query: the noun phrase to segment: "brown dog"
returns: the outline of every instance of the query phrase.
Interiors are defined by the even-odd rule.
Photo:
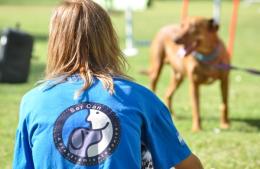
[[[171,78],[171,81],[165,96],[165,101],[172,114],[173,112],[171,104],[173,94],[182,82],[185,75],[189,78],[189,88],[191,100],[193,121],[192,124],[192,130],[195,131],[201,130],[199,103],[199,85],[211,83],[216,80],[220,80],[221,84],[222,103],[221,108],[221,122],[220,124],[221,128],[229,128],[228,111],[228,79],[229,71],[220,68],[222,64],[230,64],[230,57],[223,43],[217,34],[218,28],[218,24],[215,23],[213,19],[208,19],[200,17],[192,17],[186,19],[179,25],[171,25],[163,27],[158,33],[154,39],[151,46],[151,65],[148,72],[150,77],[150,86],[153,91],[155,91],[157,82],[163,65],[165,63],[169,63],[173,70],[174,74]]]

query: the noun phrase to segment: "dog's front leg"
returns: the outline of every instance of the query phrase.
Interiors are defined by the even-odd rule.
[[[221,116],[220,127],[224,129],[225,129],[229,128],[228,111],[228,91],[229,87],[228,82],[229,81],[228,74],[225,74],[224,77],[222,77],[220,85],[221,87],[222,100],[221,109]]]
[[[197,132],[195,131],[200,131],[201,129],[201,122],[200,115],[199,104],[200,106],[199,101],[199,84],[193,79],[195,78],[190,78],[190,82],[189,86],[190,90],[191,103],[192,107],[192,131]]]

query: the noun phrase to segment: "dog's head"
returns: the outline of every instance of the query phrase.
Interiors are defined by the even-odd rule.
[[[189,55],[192,52],[196,50],[197,51],[204,51],[211,47],[214,42],[215,38],[216,40],[217,33],[219,26],[214,20],[215,19],[210,19],[199,17],[191,17],[184,20],[183,20],[180,26],[180,30],[177,34],[177,35],[173,40],[176,44],[180,44],[184,46],[185,54],[185,56]]]

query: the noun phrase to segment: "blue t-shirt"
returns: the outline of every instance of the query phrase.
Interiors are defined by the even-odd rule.
[[[95,78],[92,86],[82,93],[80,97],[74,98],[75,91],[79,90],[83,86],[83,81],[77,76],[72,76],[62,83],[52,86],[49,81],[33,89],[24,96],[21,102],[19,118],[19,122],[16,135],[13,166],[14,169],[119,169],[140,169],[142,164],[141,153],[141,148],[144,144],[150,152],[152,157],[152,161],[155,169],[169,169],[188,157],[191,153],[189,149],[176,129],[172,121],[169,111],[161,101],[150,91],[144,87],[130,81],[118,78],[114,78],[114,85],[115,93],[112,95],[105,89],[100,81]]]

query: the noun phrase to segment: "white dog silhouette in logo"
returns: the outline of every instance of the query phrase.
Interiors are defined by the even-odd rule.
[[[101,111],[96,110],[94,109],[90,109],[89,112],[88,116],[86,117],[86,121],[90,124],[90,128],[85,128],[83,127],[74,129],[71,133],[69,137],[68,146],[69,151],[74,154],[83,157],[93,157],[98,155],[104,151],[108,146],[112,139],[113,135],[113,131],[112,124],[110,119],[106,114]]]

